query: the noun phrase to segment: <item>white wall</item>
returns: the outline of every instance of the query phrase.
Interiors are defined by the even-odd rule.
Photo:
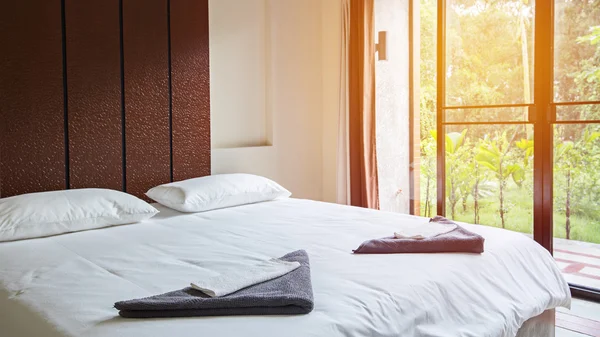
[[[387,60],[376,61],[376,78],[377,142],[380,204],[383,210],[408,213],[410,204],[409,177],[409,123],[408,30],[408,0],[375,0],[375,31],[388,31]],[[340,79],[341,21],[341,0],[322,0],[323,19],[323,174],[323,200],[335,202],[337,188],[336,179],[338,132],[339,91]]]
[[[211,65],[213,94],[211,98],[211,106],[214,112],[211,117],[211,126],[214,131],[211,140],[213,149],[220,148],[245,147],[268,145],[272,143],[271,124],[271,112],[268,105],[269,96],[268,67],[270,60],[269,22],[267,21],[268,9],[266,0],[218,0],[210,3],[210,39],[212,56]]]
[[[387,31],[387,60],[381,60],[376,62],[376,76],[377,146],[380,204],[382,210],[406,213],[410,212],[410,203],[409,168],[410,162],[409,145],[409,62],[408,0],[375,0],[375,31]]]
[[[337,187],[336,167],[337,163],[341,33],[341,0],[210,0],[211,36],[211,106],[213,153],[212,173],[245,172],[263,175],[272,178],[291,190],[296,197],[335,202]],[[379,168],[381,207],[386,210],[405,212],[409,211],[408,96],[408,0],[376,0],[376,31],[388,30],[388,61],[377,61],[377,145]]]
[[[342,15],[341,0],[322,0],[322,21],[323,35],[322,39],[323,59],[323,114],[322,118],[323,126],[323,167],[322,171],[323,191],[323,200],[329,202],[336,202],[337,198],[337,176],[336,172],[337,166],[338,128],[338,118],[340,99],[341,54],[342,24]]]
[[[211,109],[213,146],[212,173],[245,172],[263,175],[273,179],[292,191],[295,197],[322,200],[323,193],[323,75],[321,0],[210,0],[211,26]],[[226,13],[232,13],[228,19]],[[266,69],[260,70],[262,64]]]

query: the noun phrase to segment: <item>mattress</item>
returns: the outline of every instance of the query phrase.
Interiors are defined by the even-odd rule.
[[[141,223],[51,237],[0,244],[0,322],[3,336],[94,337],[145,336],[265,336],[434,336],[513,337],[524,322],[558,306],[570,307],[570,291],[551,255],[539,245],[524,235],[500,229],[464,224],[464,227],[485,237],[485,254],[419,254],[353,255],[352,250],[365,240],[387,236],[404,224],[428,221],[419,217],[292,198],[194,214],[184,214],[156,205],[161,212],[151,220]],[[201,277],[287,253],[304,248],[310,256],[315,308],[310,314],[299,316],[259,316],[183,318],[136,320],[120,318],[113,305],[116,301],[149,296],[182,288]]]

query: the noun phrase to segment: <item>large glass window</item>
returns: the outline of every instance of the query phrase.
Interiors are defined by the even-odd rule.
[[[554,156],[553,161],[553,217],[554,255],[566,278],[573,285],[584,288],[600,289],[600,169],[600,94],[600,0],[554,0],[554,25],[553,104],[556,120],[553,127]]]
[[[445,41],[446,47],[446,81],[445,100],[446,106],[490,105],[528,103],[532,103],[533,63],[533,1],[498,0],[494,1],[446,0],[446,9]]]
[[[572,102],[595,101],[600,100],[600,0],[554,0],[554,101],[559,102]]]
[[[420,41],[419,47],[420,51],[420,72],[419,119],[420,141],[420,194],[421,198],[420,205],[420,215],[430,217],[437,215],[437,162],[436,153],[437,149],[435,139],[437,119],[436,114],[437,104],[436,81],[437,53],[436,49],[437,43],[437,0],[420,0],[419,13],[420,18],[419,37],[415,40]]]
[[[533,226],[533,167],[531,143],[525,136],[531,132],[531,125],[489,125],[452,125],[446,126],[445,160],[446,164],[446,215],[455,220],[498,227],[524,233],[531,234]]]
[[[421,166],[420,171],[421,215],[441,214],[457,220],[514,230],[530,236],[552,252],[571,285],[586,289],[600,289],[600,0],[554,0],[550,1],[514,0],[420,0],[420,74]]]

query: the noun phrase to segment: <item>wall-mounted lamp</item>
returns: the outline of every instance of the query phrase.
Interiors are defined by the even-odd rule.
[[[378,42],[375,46],[375,50],[376,50],[378,56],[378,60],[387,60],[387,31],[379,31],[378,34]]]

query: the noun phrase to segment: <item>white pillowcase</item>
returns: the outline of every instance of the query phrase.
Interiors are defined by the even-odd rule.
[[[21,195],[0,199],[0,242],[42,237],[137,222],[148,219],[157,214],[158,210],[141,199],[123,192],[105,189],[73,189],[69,190],[35,193]]]
[[[157,202],[167,207],[183,212],[201,212],[216,209],[236,206],[273,200],[279,198],[286,198],[290,196],[290,192],[275,182],[264,177],[248,174],[224,174],[208,176],[181,181],[158,186],[149,190],[146,195]]]

